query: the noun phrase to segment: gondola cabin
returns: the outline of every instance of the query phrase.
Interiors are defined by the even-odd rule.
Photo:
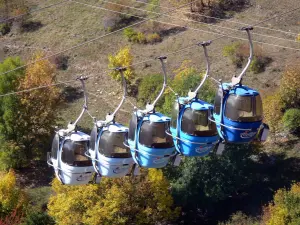
[[[130,149],[124,145],[128,135],[128,128],[120,124],[116,123],[112,123],[105,126],[102,125],[104,121],[98,121],[96,125],[92,131],[91,136],[91,146],[89,152],[90,155],[93,160],[94,167],[95,167],[97,172],[102,176],[109,177],[122,177],[130,173],[130,169],[131,169],[134,162],[131,155]]]
[[[166,166],[170,159],[174,155],[175,149],[174,144],[172,138],[165,132],[169,132],[170,122],[170,118],[165,116],[160,113],[149,113],[144,115],[140,111],[134,112],[132,118],[130,122],[128,142],[134,160],[139,166],[149,168],[161,168]]]
[[[185,156],[204,156],[210,153],[218,142],[219,138],[215,123],[208,119],[213,115],[213,106],[205,102],[198,99],[194,99],[190,102],[187,98],[181,97],[176,100],[173,109],[172,114],[171,125],[170,129],[176,149],[179,153]]]
[[[263,125],[262,121],[263,117],[262,101],[259,93],[255,90],[243,85],[237,85],[232,87],[230,83],[224,83],[219,86],[215,100],[214,109],[213,115],[216,123],[218,132],[220,136],[225,142],[234,143],[249,143],[255,139],[259,131]]]
[[[48,159],[48,164],[54,167],[55,173],[57,178],[64,184],[70,185],[74,185],[87,184],[92,178],[94,170],[92,162],[89,158],[85,156],[85,152],[87,151],[89,146],[90,136],[82,132],[74,131],[69,134],[65,135],[65,134],[60,135],[60,130],[55,136],[52,143],[52,147],[51,154]]]

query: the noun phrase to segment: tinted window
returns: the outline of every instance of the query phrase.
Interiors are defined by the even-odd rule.
[[[90,137],[90,149],[94,151],[95,149],[96,142],[97,138],[97,128],[96,126],[92,129]]]
[[[165,122],[157,123],[153,122],[151,123],[148,121],[144,121],[140,129],[140,132],[139,141],[141,144],[151,148],[170,148],[174,146],[173,142],[172,137],[166,134],[166,130],[169,130],[169,122]]]
[[[177,100],[176,100],[173,105],[173,107],[171,115],[171,127],[173,128],[177,128],[177,119],[179,112],[179,105]]]
[[[261,118],[259,119],[262,119],[263,112],[262,101],[260,95],[256,95],[258,96],[255,96],[255,108],[256,116]]]
[[[222,88],[219,88],[215,97],[214,106],[214,111],[216,114],[220,114],[222,101],[223,97],[223,92]]]
[[[113,158],[130,158],[131,156],[130,149],[124,146],[124,144],[123,144],[127,138],[127,133],[123,132],[116,132],[104,131],[101,136],[100,138],[99,145],[99,152],[106,157]]]
[[[226,109],[225,116],[230,119],[234,121],[245,122],[252,122],[259,121],[262,119],[262,115],[257,115],[257,113],[262,113],[262,109],[260,97],[259,98],[257,103],[256,101],[256,97],[250,96],[244,96],[230,95],[227,100],[226,105]]]
[[[82,167],[87,166],[91,166],[92,164],[91,160],[87,157],[86,158],[85,153],[88,149],[88,141],[83,141],[75,142],[77,141],[66,140],[64,143],[62,150],[62,161],[67,164],[71,166]]]
[[[215,123],[212,122],[208,120],[209,114],[212,111],[204,110],[192,110],[191,108],[187,108],[189,109],[186,109],[183,115],[181,125],[181,130],[184,132],[194,136],[213,136],[217,135],[217,131]]]
[[[133,141],[135,140],[135,134],[137,126],[138,120],[137,122],[137,117],[134,113],[132,116],[132,120],[131,118],[129,126],[128,138]]]
[[[51,153],[51,157],[55,159],[57,159],[57,153],[59,150],[59,136],[57,133],[54,137],[52,144]]]

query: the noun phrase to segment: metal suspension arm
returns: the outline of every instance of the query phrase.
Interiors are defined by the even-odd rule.
[[[245,27],[241,28],[241,30],[245,30],[247,32],[249,43],[250,51],[250,55],[248,59],[248,61],[246,65],[238,77],[232,77],[232,84],[233,86],[241,83],[242,79],[242,78],[245,74],[251,63],[253,59],[253,52],[254,54],[253,48],[253,44],[251,35],[250,31],[253,30],[253,27],[249,26],[251,27]]]
[[[115,116],[116,114],[119,110],[124,102],[126,98],[127,93],[127,89],[126,80],[124,75],[124,71],[126,71],[126,68],[125,68],[119,67],[121,68],[116,68],[116,69],[120,74],[122,78],[123,93],[123,97],[122,97],[121,101],[118,106],[112,114],[108,114],[106,117],[106,121],[104,122],[108,123],[114,121]]]
[[[211,41],[206,41],[208,42],[202,42],[198,44],[198,46],[202,46],[204,51],[204,55],[206,60],[206,72],[201,82],[197,88],[196,88],[194,92],[189,92],[188,97],[189,95],[189,100],[190,100],[196,97],[198,93],[198,92],[205,82],[208,77],[209,77],[210,69],[210,64],[208,55],[207,50],[207,45],[208,47],[211,43]]]
[[[165,64],[164,60],[168,58],[166,56],[162,56],[157,58],[160,60],[162,67],[164,80],[163,82],[163,86],[159,94],[152,104],[147,104],[146,108],[147,109],[142,112],[147,113],[148,113],[154,110],[156,104],[163,94],[165,90],[167,81],[167,76]]]
[[[83,108],[79,116],[76,120],[72,125],[76,126],[76,125],[79,121],[83,115],[86,110],[88,109],[88,104],[87,106],[88,99],[86,91],[85,82],[86,79],[87,81],[87,77],[85,76],[79,76],[81,77],[77,78],[78,81],[79,79],[82,85],[82,88],[84,92],[84,103]]]

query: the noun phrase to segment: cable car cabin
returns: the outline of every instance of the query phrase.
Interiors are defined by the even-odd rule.
[[[221,138],[227,142],[234,143],[248,143],[255,139],[259,131],[263,126],[262,120],[263,118],[262,100],[258,92],[246,86],[242,85],[231,87],[229,83],[225,83],[220,86],[215,99],[214,111],[213,115],[216,123],[218,132]]]
[[[175,149],[174,144],[172,138],[165,132],[168,132],[170,125],[170,118],[163,115],[159,113],[150,113],[143,116],[139,111],[134,113],[130,122],[129,131],[128,144],[129,144],[134,161],[140,166],[148,168],[161,168],[166,166],[170,159],[174,155]]]
[[[219,138],[217,130],[215,123],[209,120],[213,113],[213,106],[203,101],[197,99],[193,99],[192,101],[188,102],[188,98],[182,97],[175,101],[174,107],[172,113],[171,125],[170,129],[176,149],[180,154],[187,156],[204,156],[208,154],[212,150],[218,142]]]
[[[130,170],[134,162],[131,155],[130,149],[124,145],[128,135],[128,128],[120,124],[116,123],[110,124],[106,126],[102,126],[100,120],[97,126],[92,130],[91,137],[91,146],[89,151],[90,155],[93,160],[94,167],[95,167],[97,172],[101,174],[101,176],[114,177],[122,177],[130,173]]]
[[[48,160],[48,164],[54,167],[55,173],[58,179],[64,184],[71,185],[75,185],[86,184],[91,181],[94,170],[92,162],[89,158],[85,156],[85,152],[88,150],[89,144],[90,136],[84,133],[78,131],[74,131],[66,136],[61,136],[58,134],[56,134],[53,140],[52,145],[51,155]]]

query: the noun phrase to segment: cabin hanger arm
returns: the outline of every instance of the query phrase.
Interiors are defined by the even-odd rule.
[[[161,56],[157,58],[160,60],[162,67],[164,80],[163,82],[163,86],[159,94],[156,98],[152,104],[148,104],[146,105],[146,109],[141,111],[141,113],[146,114],[154,111],[155,107],[156,104],[163,94],[167,85],[166,86],[167,80],[167,76],[165,64],[164,60],[168,59],[167,58],[166,56]]]
[[[209,76],[210,70],[210,64],[208,55],[207,50],[207,46],[209,46],[210,45],[212,41],[205,41],[207,42],[202,42],[198,43],[198,46],[202,46],[204,51],[204,55],[206,60],[206,72],[201,82],[197,88],[196,88],[194,92],[190,91],[188,94],[188,99],[189,101],[197,97],[198,92],[203,85],[206,80]]]
[[[253,27],[249,26],[250,27],[245,27],[241,28],[241,30],[245,30],[247,33],[249,42],[250,52],[250,53],[247,64],[246,65],[238,77],[234,76],[233,78],[232,76],[232,80],[231,84],[234,86],[238,84],[241,84],[242,78],[245,74],[251,63],[253,59],[253,52],[254,54],[253,48],[253,44],[251,35],[250,31],[253,30]]]

